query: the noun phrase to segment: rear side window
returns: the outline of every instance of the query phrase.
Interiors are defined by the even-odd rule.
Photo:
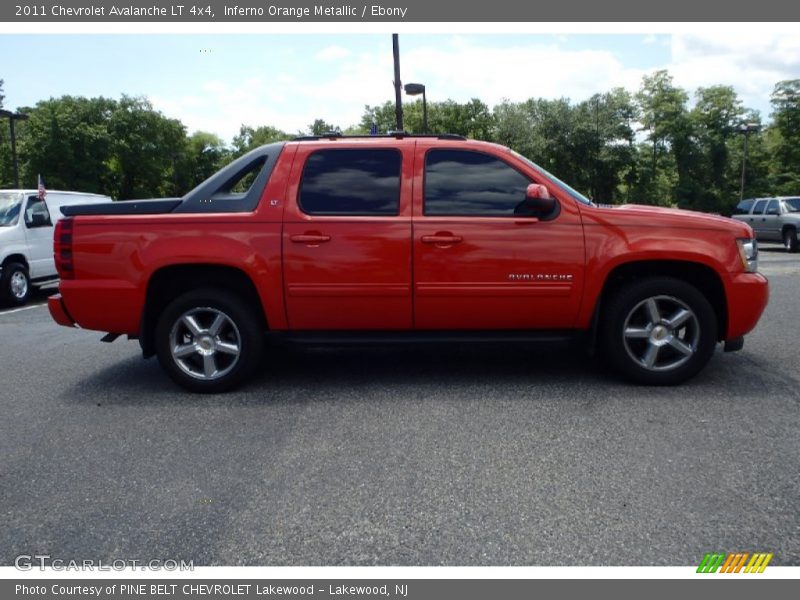
[[[426,157],[424,193],[424,214],[431,216],[515,216],[525,204],[527,187],[531,182],[528,178],[503,161],[493,156],[479,152],[459,150],[431,150]]]
[[[302,211],[310,215],[373,216],[378,215],[398,215],[399,206],[402,154],[395,149],[330,149],[317,151],[310,155],[304,168],[299,195],[299,204]]]
[[[755,201],[753,199],[749,199],[741,202],[737,205],[733,212],[736,215],[740,215],[749,214],[750,210],[753,205]]]
[[[758,200],[755,204],[754,211],[753,209],[753,214],[763,214],[765,207],[767,203],[767,200]]]
[[[780,209],[779,205],[778,200],[771,200],[768,205],[766,210],[766,214],[771,215],[780,215]]]

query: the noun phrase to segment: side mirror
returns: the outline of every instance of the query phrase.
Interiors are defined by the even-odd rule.
[[[557,206],[557,202],[550,194],[548,189],[545,185],[532,183],[527,187],[526,192],[525,209],[528,214],[541,218],[546,217],[552,214]]]

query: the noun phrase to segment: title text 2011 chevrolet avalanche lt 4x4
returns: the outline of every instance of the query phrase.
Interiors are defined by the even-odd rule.
[[[646,384],[676,384],[696,374],[710,359],[719,341],[729,350],[741,349],[744,335],[755,326],[768,300],[767,280],[757,272],[757,249],[750,226],[727,218],[645,206],[599,207],[526,158],[502,146],[450,136],[398,136],[309,138],[264,146],[239,158],[180,199],[67,208],[55,234],[55,255],[61,277],[60,293],[49,300],[50,313],[58,323],[138,338],[145,357],[155,355],[174,381],[195,392],[221,391],[239,384],[259,368],[265,333],[301,340],[487,340],[585,337],[619,373]]]

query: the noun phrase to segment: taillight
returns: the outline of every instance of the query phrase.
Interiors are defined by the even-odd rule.
[[[61,219],[56,223],[54,235],[54,256],[56,268],[61,279],[73,279],[75,274],[74,269],[72,248],[74,223],[72,218],[67,217]]]

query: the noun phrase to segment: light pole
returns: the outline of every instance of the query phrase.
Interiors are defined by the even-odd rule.
[[[743,123],[737,128],[737,132],[744,135],[743,154],[740,194],[740,203],[744,198],[744,192],[746,177],[746,165],[748,149],[748,140],[750,132],[756,132],[760,130],[760,125],[757,123]]]
[[[423,133],[427,134],[428,132],[427,114],[426,91],[425,85],[417,83],[409,83],[404,86],[404,89],[407,94],[411,96],[422,94],[423,106]]]
[[[396,126],[398,132],[402,132],[404,127],[403,122],[403,113],[401,93],[400,65],[399,42],[399,38],[398,34],[392,34],[393,46],[394,80],[396,108],[395,106],[396,118]]]
[[[4,117],[9,119],[10,135],[14,173],[14,185],[17,190],[20,186],[19,182],[18,161],[16,149],[15,124],[15,121],[28,119],[29,115],[21,113],[15,113],[6,110],[0,109],[0,117]]]

